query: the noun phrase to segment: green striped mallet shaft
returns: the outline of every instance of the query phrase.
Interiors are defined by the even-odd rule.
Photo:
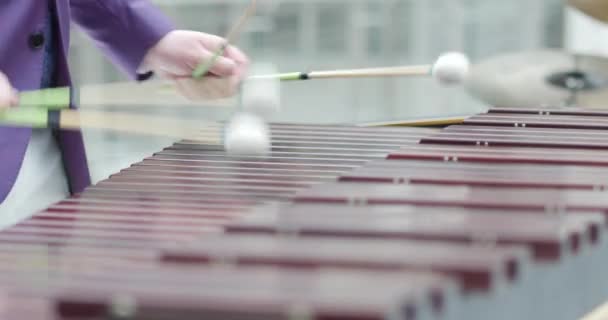
[[[13,108],[0,110],[0,124],[10,126],[32,128],[47,128],[67,130],[96,129],[134,134],[140,134],[184,139],[195,136],[211,144],[220,144],[222,140],[221,128],[223,124],[213,121],[203,121],[195,119],[168,118],[163,116],[143,115],[118,112],[96,111],[82,111],[70,109],[53,110],[31,107]]]
[[[71,103],[71,87],[61,87],[59,88],[52,88],[29,91],[24,91],[19,93],[19,107],[33,107],[47,109],[56,109],[56,110],[69,108]]]
[[[60,121],[62,112],[77,112],[79,111],[68,109],[50,109],[35,107],[19,107],[1,110],[0,111],[0,124],[19,127],[40,128],[62,129]]]
[[[49,119],[48,115],[51,110],[43,108],[33,107],[19,107],[15,108],[11,108],[0,110],[0,124],[20,127],[41,128],[49,128]]]
[[[39,90],[25,91],[19,93],[19,106],[12,108],[4,108],[0,109],[0,123],[9,125],[33,127],[34,128],[44,128],[48,127],[48,115],[49,111],[56,111],[69,109],[71,102],[71,89],[68,87],[62,87],[58,88],[51,88]]]

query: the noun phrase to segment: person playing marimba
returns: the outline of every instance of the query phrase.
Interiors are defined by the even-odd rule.
[[[19,106],[18,91],[70,85],[70,76],[67,59],[69,46],[69,25],[73,21],[85,30],[112,61],[133,78],[141,80],[149,78],[152,74],[179,81],[181,89],[190,90],[197,86],[197,81],[186,80],[198,64],[212,57],[214,51],[224,42],[223,38],[203,33],[176,29],[167,17],[146,0],[4,0],[0,4],[0,104],[3,108]],[[70,192],[77,193],[89,185],[90,180],[81,133],[77,131],[57,131],[7,127],[0,127],[0,214],[3,224],[34,212],[65,197]],[[215,76],[230,77],[235,88],[242,78],[248,65],[248,57],[235,47],[229,46],[222,57],[215,61],[209,72]]]

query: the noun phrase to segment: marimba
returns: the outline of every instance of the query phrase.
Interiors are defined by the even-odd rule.
[[[0,287],[3,293],[0,311],[3,319],[334,319],[576,319],[608,297],[608,281],[603,267],[608,261],[608,242],[606,238],[608,203],[608,114],[599,111],[579,110],[494,109],[443,129],[417,128],[376,128],[343,126],[276,124],[272,126],[273,151],[270,157],[229,157],[217,147],[199,143],[195,137],[177,143],[0,233]]]

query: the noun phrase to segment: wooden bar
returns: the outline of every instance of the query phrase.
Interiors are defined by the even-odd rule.
[[[294,201],[305,202],[319,202],[353,204],[360,203],[370,205],[405,205],[428,206],[441,206],[486,209],[525,210],[537,210],[543,212],[565,212],[569,210],[606,213],[608,208],[608,199],[605,192],[599,191],[567,190],[559,189],[555,190],[531,188],[500,188],[455,186],[395,185],[367,183],[335,183],[318,185],[313,188],[301,191],[295,196]]]
[[[0,276],[13,297],[37,298],[48,299],[58,313],[60,319],[116,317],[122,302],[136,301],[137,308],[129,317],[136,319],[162,318],[171,319],[230,318],[234,317],[276,319],[291,319],[295,316],[306,314],[313,319],[383,319],[394,315],[407,320],[426,319],[424,313],[441,314],[443,303],[453,299],[451,285],[446,279],[426,274],[401,272],[397,273],[363,271],[327,270],[302,271],[267,269],[207,269],[199,268],[195,271],[161,269],[132,272],[128,277],[109,268],[103,272],[92,272],[73,270],[67,279],[58,275],[59,280],[40,278],[46,286],[35,289],[22,285],[33,279],[6,281],[5,276]],[[27,269],[13,276],[29,275]],[[375,287],[370,291],[358,290],[367,287]],[[284,283],[291,284],[287,288]]]
[[[391,241],[374,239],[321,237],[305,238],[296,238],[267,235],[245,234],[202,238],[191,245],[169,248],[162,251],[161,259],[168,263],[180,265],[205,265],[222,264],[274,266],[300,269],[326,267],[336,267],[352,269],[405,270],[433,271],[456,277],[463,285],[465,291],[489,291],[502,282],[515,282],[519,280],[519,271],[527,261],[527,252],[521,248],[487,248],[448,242],[418,241],[412,240]]]
[[[351,206],[339,204],[349,203],[348,199],[335,193],[327,197],[322,191],[328,190],[316,190],[296,197],[294,201],[304,204],[286,208],[273,213],[267,210],[249,215],[226,226],[226,231],[230,233],[283,233],[301,236],[340,236],[388,239],[426,239],[470,243],[483,242],[493,244],[516,244],[529,246],[537,259],[558,260],[566,251],[575,254],[582,246],[591,245],[597,241],[598,234],[606,229],[606,222],[601,216],[592,214],[565,215],[561,220],[546,214],[507,214],[503,212],[471,211],[446,208],[419,208],[403,206],[387,207]],[[307,204],[319,204],[311,206]]]
[[[423,144],[417,146],[407,147],[402,149],[387,156],[387,159],[398,160],[402,159],[413,160],[421,160],[451,162],[463,162],[501,164],[527,164],[550,165],[587,166],[604,167],[608,166],[608,153],[603,151],[564,150],[557,148],[495,147],[477,147],[454,145],[445,145]]]
[[[598,130],[608,130],[608,120],[601,117],[587,116],[554,115],[549,116],[526,114],[519,114],[515,115],[509,114],[491,114],[474,116],[463,121],[464,125],[477,125],[500,126],[539,128],[579,129]]]
[[[375,183],[437,185],[455,185],[485,187],[532,188],[574,189],[589,190],[607,190],[608,173],[600,170],[589,170],[585,172],[564,166],[550,170],[544,166],[518,165],[508,165],[486,164],[482,167],[469,165],[465,163],[438,164],[434,162],[400,161],[377,161],[373,167],[367,166],[356,169],[339,177],[339,181],[348,182]]]
[[[518,128],[509,127],[505,128],[498,127],[468,126],[461,126],[457,129],[447,130],[443,132],[421,139],[421,143],[433,144],[456,144],[488,147],[490,146],[513,147],[548,148],[576,149],[591,150],[608,150],[608,144],[605,142],[608,137],[603,131],[585,130],[550,129]]]
[[[573,108],[545,108],[541,109],[527,108],[492,108],[488,110],[488,114],[500,113],[513,114],[535,114],[547,116],[554,115],[586,116],[608,117],[608,111],[601,109]]]

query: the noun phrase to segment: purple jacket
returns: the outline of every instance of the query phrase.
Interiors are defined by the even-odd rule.
[[[156,8],[145,0],[0,0],[0,70],[6,74],[14,87],[20,90],[30,90],[40,88],[44,51],[40,44],[40,37],[45,26],[45,19],[48,12],[48,1],[55,1],[56,15],[59,24],[57,50],[57,86],[71,85],[67,61],[70,22],[73,21],[83,28],[97,43],[102,50],[119,66],[132,77],[136,77],[136,70],[148,50],[173,28],[171,22]],[[31,129],[0,127],[0,201],[4,200],[15,182],[31,133]],[[76,193],[81,191],[91,183],[81,133],[75,131],[58,133],[58,141],[62,153],[71,191]]]

